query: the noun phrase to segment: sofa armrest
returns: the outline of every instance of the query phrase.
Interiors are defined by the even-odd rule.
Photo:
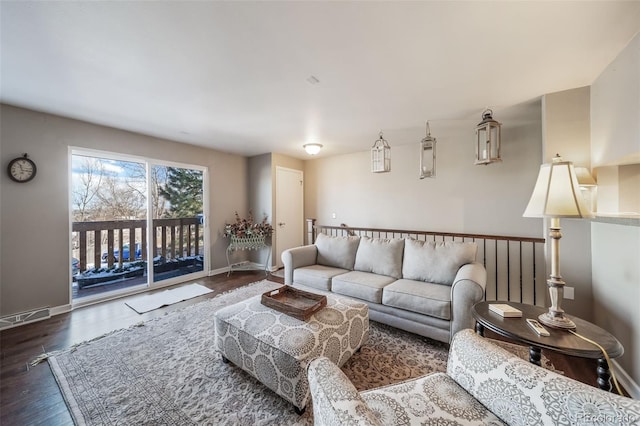
[[[488,409],[508,424],[567,424],[622,424],[635,425],[640,424],[640,401],[635,400],[601,390],[530,363],[477,335],[471,330],[464,330],[455,335],[451,344],[447,367],[447,374]]]
[[[484,267],[481,263],[476,262],[464,265],[458,270],[451,289],[451,309],[450,340],[459,331],[466,328],[474,328],[474,319],[471,312],[471,307],[476,303],[483,299],[486,285],[486,271]]]
[[[316,264],[317,256],[317,247],[314,245],[307,245],[284,250],[281,256],[285,271],[284,276],[284,285],[293,285],[293,271],[297,268]]]
[[[319,426],[329,425],[333,426],[350,425],[376,426],[380,425],[375,416],[357,390],[342,371],[326,357],[320,357],[310,363],[307,370],[309,387],[313,403],[314,425]]]

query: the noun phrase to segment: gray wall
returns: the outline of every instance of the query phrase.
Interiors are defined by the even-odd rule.
[[[274,200],[272,197],[272,188],[274,179],[272,175],[272,154],[264,154],[262,155],[250,157],[248,161],[248,181],[249,207],[252,211],[256,221],[261,221],[265,214],[268,216],[268,220],[273,226],[274,210]],[[252,261],[262,264],[266,256],[265,249],[258,251],[250,251],[244,254]],[[273,255],[273,244],[270,255],[269,267],[274,264]]]
[[[276,167],[283,167],[304,171],[305,167],[305,161],[280,154],[273,153],[250,157],[248,161],[248,183],[249,207],[253,212],[256,220],[262,220],[263,215],[266,213],[270,222],[276,231],[278,226],[275,224],[276,210]],[[274,266],[278,264],[278,259],[275,258],[276,254],[276,248],[273,240],[271,242],[271,253],[269,266]],[[250,260],[260,263],[264,262],[264,253],[251,252],[249,255]],[[304,222],[304,217],[299,219]]]
[[[96,149],[208,167],[210,182],[209,228],[210,234],[210,268],[215,269],[226,266],[225,254],[226,240],[221,237],[225,221],[233,220],[234,210],[247,210],[247,160],[243,157],[160,139],[5,105],[0,105],[0,149],[3,168],[13,158],[26,152],[38,165],[38,174],[34,181],[24,184],[13,183],[4,172],[0,178],[0,228],[1,232],[0,315],[7,315],[46,306],[59,307],[70,303],[69,250],[69,175],[68,146]]]

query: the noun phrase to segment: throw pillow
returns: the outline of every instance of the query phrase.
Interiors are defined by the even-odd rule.
[[[469,242],[427,242],[410,239],[406,239],[405,244],[403,265],[402,272],[403,278],[447,285],[452,285],[458,270],[462,266],[475,261],[477,250],[477,244]]]
[[[402,259],[404,248],[404,241],[401,239],[389,239],[362,237],[356,255],[354,269],[358,271],[369,272],[381,275],[389,276],[398,279],[402,277]]]
[[[327,266],[340,268],[344,269],[353,270],[356,254],[360,240],[358,236],[330,236],[320,233],[317,237],[315,243],[318,251],[317,260],[317,264]]]

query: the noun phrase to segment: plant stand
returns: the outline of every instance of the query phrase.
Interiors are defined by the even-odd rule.
[[[264,270],[266,275],[268,275],[268,267],[271,253],[270,246],[266,244],[264,235],[255,235],[244,237],[232,236],[230,238],[230,242],[226,250],[226,256],[229,269],[227,276],[229,276],[233,270],[254,270],[258,269],[252,265],[251,262],[245,262],[232,264],[229,257],[231,252],[242,250],[260,250],[266,248],[268,249],[266,258],[263,268],[259,268],[260,270]]]

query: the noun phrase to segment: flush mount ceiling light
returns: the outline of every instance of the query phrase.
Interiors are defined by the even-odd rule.
[[[310,143],[303,145],[303,147],[308,154],[310,155],[314,155],[318,154],[323,146],[322,144],[316,143]]]

